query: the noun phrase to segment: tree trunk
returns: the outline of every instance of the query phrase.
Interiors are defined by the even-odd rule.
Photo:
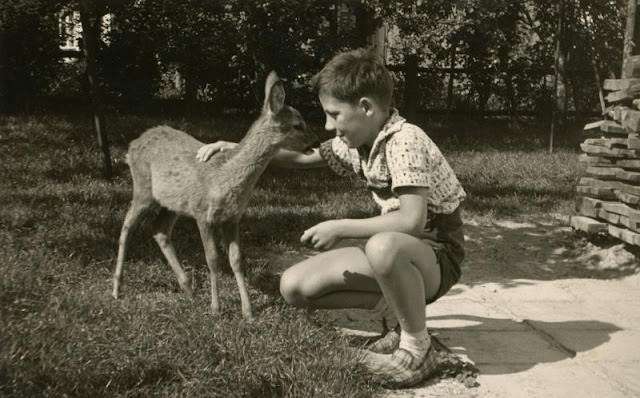
[[[362,2],[354,2],[353,6],[354,8],[356,30],[355,45],[358,47],[366,47],[375,45],[375,34],[377,26],[377,22],[374,18],[374,16],[370,10]]]
[[[478,91],[479,95],[479,117],[483,122],[486,118],[487,105],[490,95],[490,91],[489,84],[485,84],[485,82],[482,82]]]
[[[556,33],[556,44],[554,66],[554,98],[552,110],[552,116],[549,141],[549,153],[553,152],[554,139],[555,131],[563,131],[566,118],[566,73],[565,66],[566,58],[564,38],[564,28],[565,0],[561,0],[559,7],[558,21]]]
[[[198,89],[199,85],[195,77],[195,73],[191,73],[189,70],[184,73],[185,83],[185,95],[184,99],[186,107],[187,114],[192,116],[197,114],[197,105],[198,101],[197,99]]]
[[[515,91],[512,74],[510,69],[509,60],[509,54],[507,48],[501,48],[499,52],[500,66],[505,86],[505,93],[507,101],[507,111],[509,115],[509,123],[511,127],[517,126],[516,101]]]
[[[378,27],[374,33],[373,33],[371,41],[372,41],[373,51],[386,63],[387,59],[386,54],[386,38],[387,26],[383,23],[378,26]]]
[[[456,47],[454,43],[451,48],[450,59],[450,67],[448,83],[447,98],[447,114],[450,114],[453,104],[453,93],[454,79],[455,73],[454,73],[456,54]]]
[[[340,18],[340,12],[341,0],[333,0],[333,13],[332,17],[329,22],[330,24],[330,34],[331,46],[334,51],[339,47],[339,40]]]
[[[508,104],[509,119],[509,123],[512,128],[518,127],[517,107],[517,103],[515,90],[511,73],[508,69],[505,73],[505,78],[506,92]]]
[[[638,54],[637,46],[636,44],[640,38],[640,29],[636,25],[640,22],[638,18],[636,18],[637,6],[636,0],[629,0],[627,7],[627,16],[623,49],[623,58],[621,74],[621,78],[631,78],[627,64],[630,56]]]
[[[415,118],[416,114],[418,98],[418,55],[412,54],[405,57],[405,80],[404,103],[404,112],[407,119],[411,120]]]
[[[593,36],[589,33],[587,39],[589,43],[588,48],[590,52],[589,57],[591,60],[591,64],[598,92],[599,101],[601,108],[602,115],[605,113],[606,105],[604,97],[603,86],[602,87],[603,81],[601,78],[598,53],[595,48],[594,44],[594,40]],[[581,8],[581,18],[585,21],[590,21],[584,8]],[[588,32],[592,32],[591,31],[591,24],[587,22]],[[574,88],[574,92],[576,91]]]
[[[86,59],[86,76],[88,81],[88,85],[93,116],[93,123],[98,144],[103,154],[103,173],[105,178],[111,179],[113,174],[110,151],[110,147],[105,127],[102,85],[100,81],[97,54],[99,50],[99,45],[101,29],[101,21],[102,13],[100,8],[96,2],[91,0],[82,0],[80,3],[80,14],[83,33],[83,52]]]
[[[9,80],[8,76],[9,70],[8,60],[7,41],[8,40],[6,30],[5,32],[1,26],[0,29],[0,114],[8,112],[9,108]]]

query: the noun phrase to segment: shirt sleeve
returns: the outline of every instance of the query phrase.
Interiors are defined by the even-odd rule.
[[[408,186],[432,188],[431,175],[431,171],[434,166],[433,161],[429,153],[427,142],[418,135],[422,132],[414,130],[404,132],[395,134],[388,142],[386,147],[387,155],[387,162],[392,184],[391,189],[394,190],[398,187],[404,186]]]
[[[341,176],[354,176],[355,171],[351,162],[351,156],[349,152],[349,148],[337,137],[325,141],[321,143],[319,150],[321,156],[327,163],[330,168],[337,174]]]

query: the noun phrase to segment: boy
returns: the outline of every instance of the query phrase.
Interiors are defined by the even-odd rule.
[[[363,358],[368,369],[392,386],[407,387],[426,379],[436,368],[435,354],[425,324],[425,306],[442,296],[460,279],[460,264],[464,257],[462,224],[458,207],[465,197],[465,193],[453,171],[436,146],[420,128],[405,121],[392,106],[393,81],[382,61],[370,52],[360,49],[336,55],[312,80],[326,117],[325,129],[335,131],[336,137],[322,143],[319,149],[310,154],[281,151],[273,162],[281,166],[315,167],[327,165],[339,175],[356,175],[365,180],[381,210],[380,215],[364,219],[341,219],[322,222],[304,231],[300,241],[325,251],[290,267],[283,273],[280,283],[281,294],[288,303],[299,307],[331,309],[336,308],[357,308],[370,309],[381,315],[395,315],[400,325],[373,344]],[[205,160],[215,152],[236,144],[226,142],[218,142],[201,147],[198,159]],[[345,238],[360,238],[366,241],[362,247],[341,247],[330,250],[336,243]]]

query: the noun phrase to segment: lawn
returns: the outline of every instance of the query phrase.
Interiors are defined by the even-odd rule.
[[[294,253],[301,250],[298,239],[304,229],[323,219],[338,217],[363,217],[377,212],[362,184],[337,177],[325,170],[299,171],[268,169],[255,191],[242,226],[245,260],[256,321],[248,324],[241,319],[239,299],[232,273],[221,274],[221,302],[226,309],[218,318],[207,314],[209,299],[204,258],[195,223],[185,219],[178,222],[174,235],[179,258],[198,283],[194,301],[184,297],[150,234],[146,222],[134,233],[124,275],[123,297],[115,301],[110,295],[119,231],[131,194],[131,179],[124,159],[127,143],[149,127],[163,123],[185,130],[204,141],[219,139],[239,140],[251,121],[245,117],[226,117],[213,120],[131,116],[121,114],[108,117],[116,177],[110,182],[101,178],[101,155],[95,146],[90,121],[78,116],[41,116],[0,117],[0,350],[0,396],[213,396],[370,397],[382,391],[353,360],[346,340],[319,314],[289,308],[278,295],[278,271],[288,264],[275,264],[278,253]],[[560,140],[554,154],[547,154],[544,129],[531,125],[512,130],[505,122],[441,121],[421,121],[452,164],[469,195],[464,205],[465,219],[486,222],[496,219],[573,213],[574,187],[579,174],[578,153],[579,126]]]

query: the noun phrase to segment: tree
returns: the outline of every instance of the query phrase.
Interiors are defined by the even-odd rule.
[[[97,141],[103,155],[103,174],[105,178],[110,179],[113,173],[110,150],[110,146],[105,125],[104,109],[103,88],[99,69],[98,56],[101,41],[100,37],[102,29],[102,18],[106,11],[106,4],[100,0],[80,0],[78,4],[80,11],[80,15],[82,26],[82,35],[83,51],[86,61],[86,74],[93,117],[93,123]]]
[[[59,66],[57,21],[55,17],[55,12],[59,2],[43,0],[16,0],[12,1],[0,2],[0,112],[28,110],[34,96],[45,91],[51,80],[55,78]]]

